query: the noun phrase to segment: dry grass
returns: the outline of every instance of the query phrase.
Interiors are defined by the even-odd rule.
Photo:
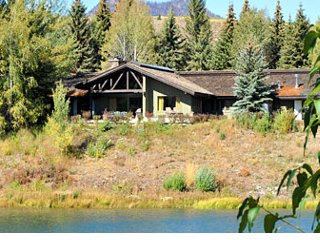
[[[216,198],[227,197],[243,198],[252,195],[274,200],[276,189],[285,171],[306,162],[316,166],[316,153],[320,148],[318,139],[310,139],[306,156],[303,156],[304,133],[292,133],[285,135],[270,134],[263,136],[252,131],[238,128],[233,120],[223,119],[191,125],[174,125],[150,124],[135,126],[125,135],[119,135],[119,129],[114,129],[106,133],[115,145],[107,151],[103,159],[93,159],[83,156],[80,160],[73,157],[61,157],[48,138],[40,134],[35,137],[31,134],[18,137],[10,137],[0,142],[0,173],[4,176],[0,178],[0,187],[8,187],[16,178],[5,179],[5,176],[20,176],[25,177],[24,172],[31,172],[35,178],[27,181],[31,184],[37,180],[46,180],[44,173],[55,169],[52,174],[59,179],[59,169],[67,169],[67,173],[72,181],[68,181],[68,189],[85,189],[84,193],[91,189],[96,189],[108,195],[116,193],[113,189],[125,182],[129,183],[129,194],[139,195],[143,194],[148,195],[148,205],[157,205],[158,197],[171,195],[162,188],[164,179],[176,172],[181,171],[185,173],[189,190],[193,190],[195,170],[201,166],[210,166],[216,172],[219,188]],[[77,129],[79,137],[75,138],[80,144],[94,131],[93,127],[86,126],[81,129]],[[192,191],[181,199],[195,198],[198,192]],[[222,202],[208,202],[209,206],[217,204],[223,206]],[[226,137],[223,141],[219,135],[222,131]],[[212,196],[201,196],[202,200],[212,198]],[[283,191],[281,195],[289,196],[290,192]],[[83,199],[84,205],[89,202],[88,197]],[[18,144],[22,141],[27,144],[22,147]],[[31,203],[36,198],[29,197]],[[147,147],[142,143],[149,142]],[[54,168],[47,168],[53,164]],[[135,201],[133,205],[140,205]],[[49,203],[43,200],[44,205]],[[123,193],[121,198],[127,195]],[[50,185],[49,189],[53,189]]]
[[[198,169],[197,165],[191,162],[188,162],[185,167],[185,176],[187,187],[190,189],[194,187],[195,178],[197,169]]]

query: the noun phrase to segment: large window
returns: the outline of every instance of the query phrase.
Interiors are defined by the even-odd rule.
[[[165,96],[167,97],[158,97],[158,111],[161,112],[165,111],[169,108],[171,108],[172,111],[178,104],[180,108],[180,100],[175,97],[169,97]],[[177,105],[177,100],[179,100],[179,102]]]

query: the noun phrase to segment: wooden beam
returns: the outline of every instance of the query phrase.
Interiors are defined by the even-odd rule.
[[[108,82],[110,80],[108,79],[107,79],[103,84],[101,88],[102,91]]]
[[[116,82],[111,89],[112,90],[114,90],[117,85],[123,76],[124,74],[123,72],[119,77]]]
[[[118,90],[103,90],[105,91],[94,90],[91,92],[96,93],[143,93],[143,91],[139,89],[132,89],[126,90],[128,89],[121,89],[123,90],[119,89],[120,90],[116,89]]]
[[[93,89],[95,89],[97,85],[96,83],[92,88]]]
[[[110,82],[110,88],[112,88],[113,83],[113,79],[111,77]]]
[[[128,91],[130,87],[129,83],[130,85],[129,80],[129,71],[127,71],[126,74],[126,88]]]
[[[143,87],[136,75],[135,76],[134,72],[130,71],[130,72],[138,84],[141,88],[142,90]]]

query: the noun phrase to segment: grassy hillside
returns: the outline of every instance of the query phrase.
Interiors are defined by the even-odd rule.
[[[223,27],[225,23],[225,19],[211,18],[210,21],[212,27],[213,37],[213,41],[216,42],[219,36],[219,34]],[[162,16],[160,20],[159,19],[158,17],[153,17],[154,25],[156,33],[159,33],[161,30],[167,17],[166,16]],[[182,33],[185,34],[185,28],[186,24],[185,21],[186,17],[176,17],[176,20],[178,25],[181,30]]]
[[[305,158],[303,154],[304,133],[299,132],[282,135],[271,133],[264,136],[258,133],[241,128],[232,120],[223,119],[190,125],[168,125],[156,123],[135,126],[121,124],[106,132],[100,132],[102,126],[92,125],[74,125],[74,148],[70,149],[67,155],[61,153],[55,146],[52,138],[41,132],[34,134],[24,131],[15,136],[8,137],[0,141],[0,205],[19,199],[38,199],[48,202],[46,197],[50,196],[55,199],[62,193],[71,196],[70,205],[74,196],[97,196],[104,199],[122,199],[124,205],[127,197],[144,198],[149,204],[164,200],[177,200],[174,206],[191,205],[198,201],[212,198],[231,197],[231,201],[240,202],[239,198],[245,197],[249,194],[259,195],[266,200],[274,198],[277,187],[284,171],[297,166],[303,162],[315,163],[315,154],[320,145],[315,140],[311,140]],[[215,193],[202,193],[195,189],[194,181],[197,170],[204,166],[212,168],[215,172],[218,189]],[[185,173],[188,188],[188,192],[178,193],[164,190],[163,181],[177,172]],[[88,144],[94,138],[112,140],[100,156],[95,157],[87,150]],[[205,208],[205,203],[197,207]],[[288,195],[283,189],[283,196]],[[115,196],[110,198],[105,196]]]

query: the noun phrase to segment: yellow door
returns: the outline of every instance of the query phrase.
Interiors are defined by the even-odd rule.
[[[164,110],[164,97],[159,97],[158,100],[158,112],[163,112]]]
[[[180,98],[176,98],[176,109],[180,111],[181,111],[181,102]]]

